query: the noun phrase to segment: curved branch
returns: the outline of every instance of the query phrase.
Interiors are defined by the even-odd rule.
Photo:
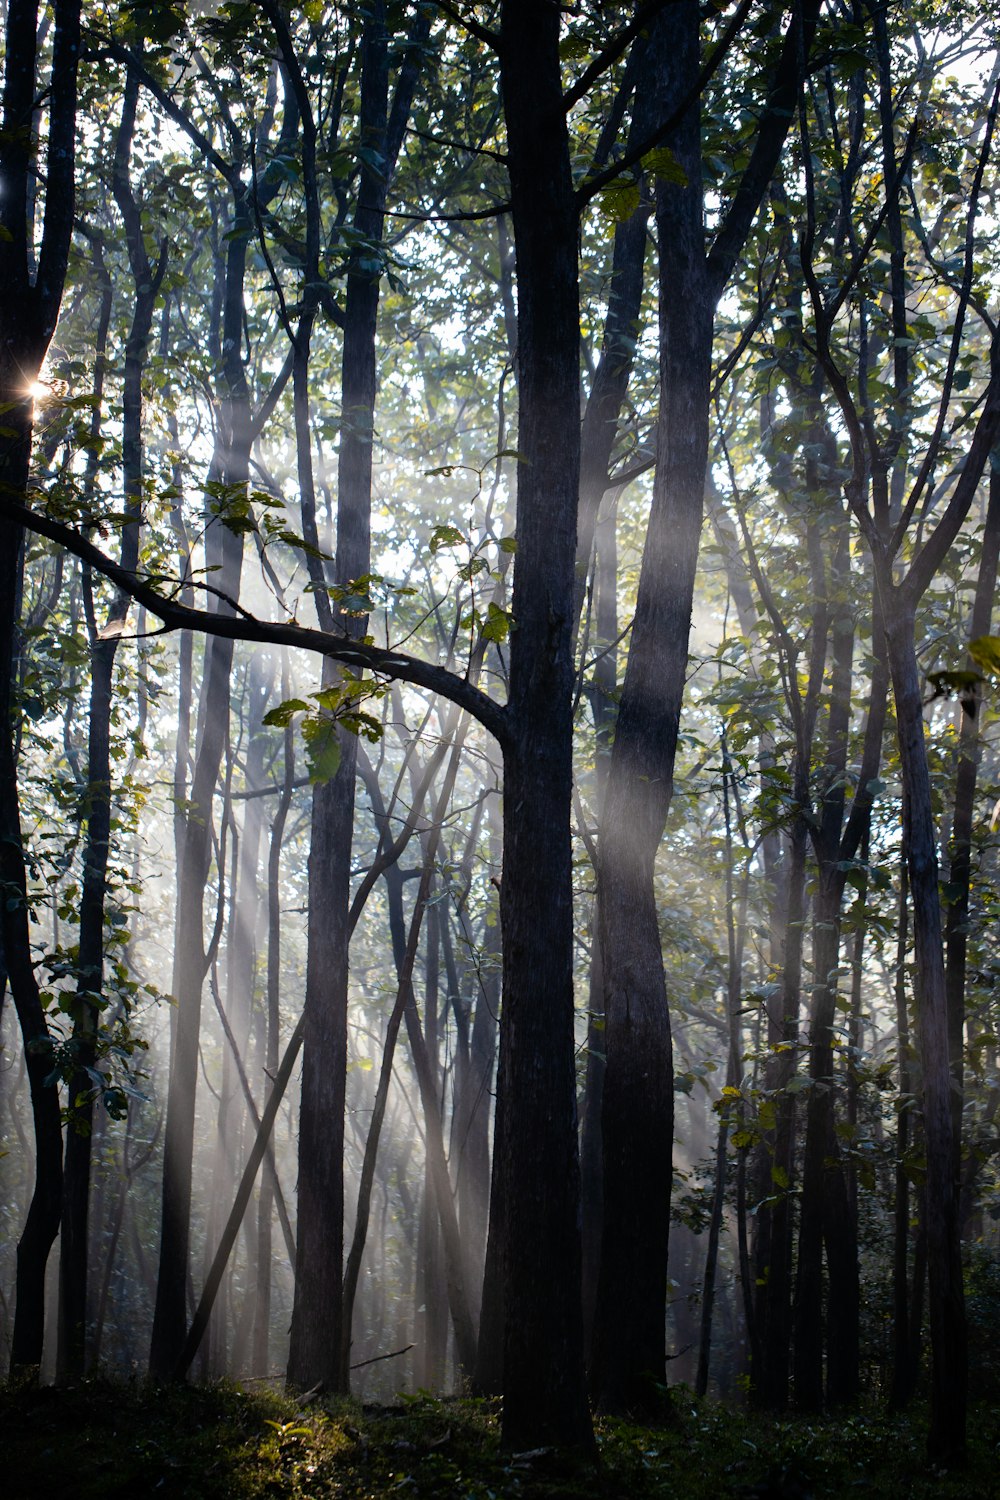
[[[234,640],[273,644],[306,650],[391,679],[408,682],[439,694],[467,711],[504,746],[508,740],[507,710],[466,679],[451,671],[413,656],[291,622],[268,622],[244,613],[237,617],[198,609],[161,594],[151,581],[116,563],[74,529],[5,495],[0,496],[0,514],[61,546],[97,570],[162,622],[166,631],[187,629]]]

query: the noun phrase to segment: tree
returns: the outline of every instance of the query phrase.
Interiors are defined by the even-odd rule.
[[[77,89],[80,39],[80,0],[55,4],[48,108],[47,187],[41,237],[36,256],[35,211],[36,191],[32,131],[35,115],[38,61],[38,5],[15,0],[6,9],[2,142],[0,146],[0,282],[0,405],[4,413],[4,433],[0,441],[0,480],[4,493],[23,499],[28,485],[32,426],[32,391],[56,324],[66,272],[73,216]],[[44,1278],[48,1253],[58,1230],[61,1200],[61,1132],[58,1097],[51,1074],[50,1040],[31,958],[27,888],[18,799],[15,712],[19,645],[17,636],[24,534],[18,522],[4,515],[0,520],[0,875],[6,895],[3,905],[3,955],[26,1051],[36,1145],[35,1190],[18,1249],[17,1307],[11,1354],[13,1367],[36,1367],[41,1363],[44,1317]]]
[[[595,1390],[601,1402],[616,1410],[658,1401],[663,1365],[673,1117],[671,1036],[653,881],[653,864],[669,810],[685,678],[707,463],[714,314],[779,158],[816,23],[819,5],[804,5],[793,14],[766,86],[766,101],[746,168],[736,183],[710,249],[705,250],[699,95],[699,17],[696,5],[665,10],[653,39],[660,59],[661,112],[677,122],[668,140],[677,168],[657,186],[657,231],[660,250],[660,401],[653,497],[610,766],[600,841],[599,902],[607,1061],[602,1111],[604,1166],[604,1229],[595,1339]]]

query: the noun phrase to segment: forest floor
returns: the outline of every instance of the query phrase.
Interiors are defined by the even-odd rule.
[[[924,1431],[918,1417],[892,1418],[876,1414],[776,1421],[695,1400],[682,1386],[673,1392],[673,1422],[657,1429],[607,1421],[598,1422],[599,1467],[570,1470],[551,1451],[514,1455],[500,1452],[496,1404],[418,1396],[391,1407],[364,1408],[355,1403],[299,1406],[282,1396],[235,1385],[163,1388],[93,1378],[72,1389],[0,1387],[0,1492],[9,1500],[99,1500],[261,1500],[265,1497],[341,1497],[345,1500],[378,1500],[382,1497],[466,1497],[475,1500],[565,1500],[592,1496],[602,1500],[716,1500],[723,1495],[758,1500],[816,1500],[820,1497],[876,1494],[880,1500],[996,1500],[1000,1495],[1000,1411],[992,1404],[971,1413],[969,1467],[962,1473],[933,1472],[924,1459]]]

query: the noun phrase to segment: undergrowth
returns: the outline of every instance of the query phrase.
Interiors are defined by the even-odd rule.
[[[564,1500],[592,1496],[604,1500],[717,1500],[720,1495],[755,1500],[805,1500],[876,1493],[883,1500],[991,1500],[999,1494],[1000,1418],[993,1406],[972,1412],[969,1467],[961,1473],[934,1472],[924,1461],[925,1432],[919,1419],[874,1414],[778,1421],[697,1401],[682,1387],[674,1391],[672,1423],[657,1429],[603,1419],[597,1424],[600,1461],[596,1468],[574,1466],[552,1451],[513,1455],[500,1451],[498,1404],[459,1399],[407,1398],[394,1407],[364,1408],[351,1402],[299,1405],[286,1397],[232,1385],[163,1388],[93,1378],[69,1390],[10,1385],[0,1391],[0,1491],[10,1500],[71,1496],[75,1500],[263,1500],[269,1497],[375,1500],[379,1497],[465,1497],[474,1500]]]

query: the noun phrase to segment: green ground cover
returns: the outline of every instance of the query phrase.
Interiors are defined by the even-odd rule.
[[[859,1415],[782,1421],[730,1411],[675,1390],[672,1425],[658,1429],[599,1421],[599,1467],[574,1470],[552,1452],[512,1455],[499,1452],[497,1408],[489,1403],[412,1397],[393,1407],[364,1408],[352,1403],[299,1405],[278,1394],[233,1385],[163,1388],[93,1379],[73,1389],[12,1387],[0,1390],[0,1490],[8,1499],[141,1500],[261,1500],[265,1497],[467,1497],[471,1500],[558,1500],[592,1496],[610,1500],[676,1496],[681,1500],[713,1500],[720,1496],[783,1500],[872,1494],[909,1500],[991,1500],[1000,1495],[1000,1412],[992,1407],[974,1410],[969,1466],[962,1474],[935,1473],[925,1463],[920,1420]]]

